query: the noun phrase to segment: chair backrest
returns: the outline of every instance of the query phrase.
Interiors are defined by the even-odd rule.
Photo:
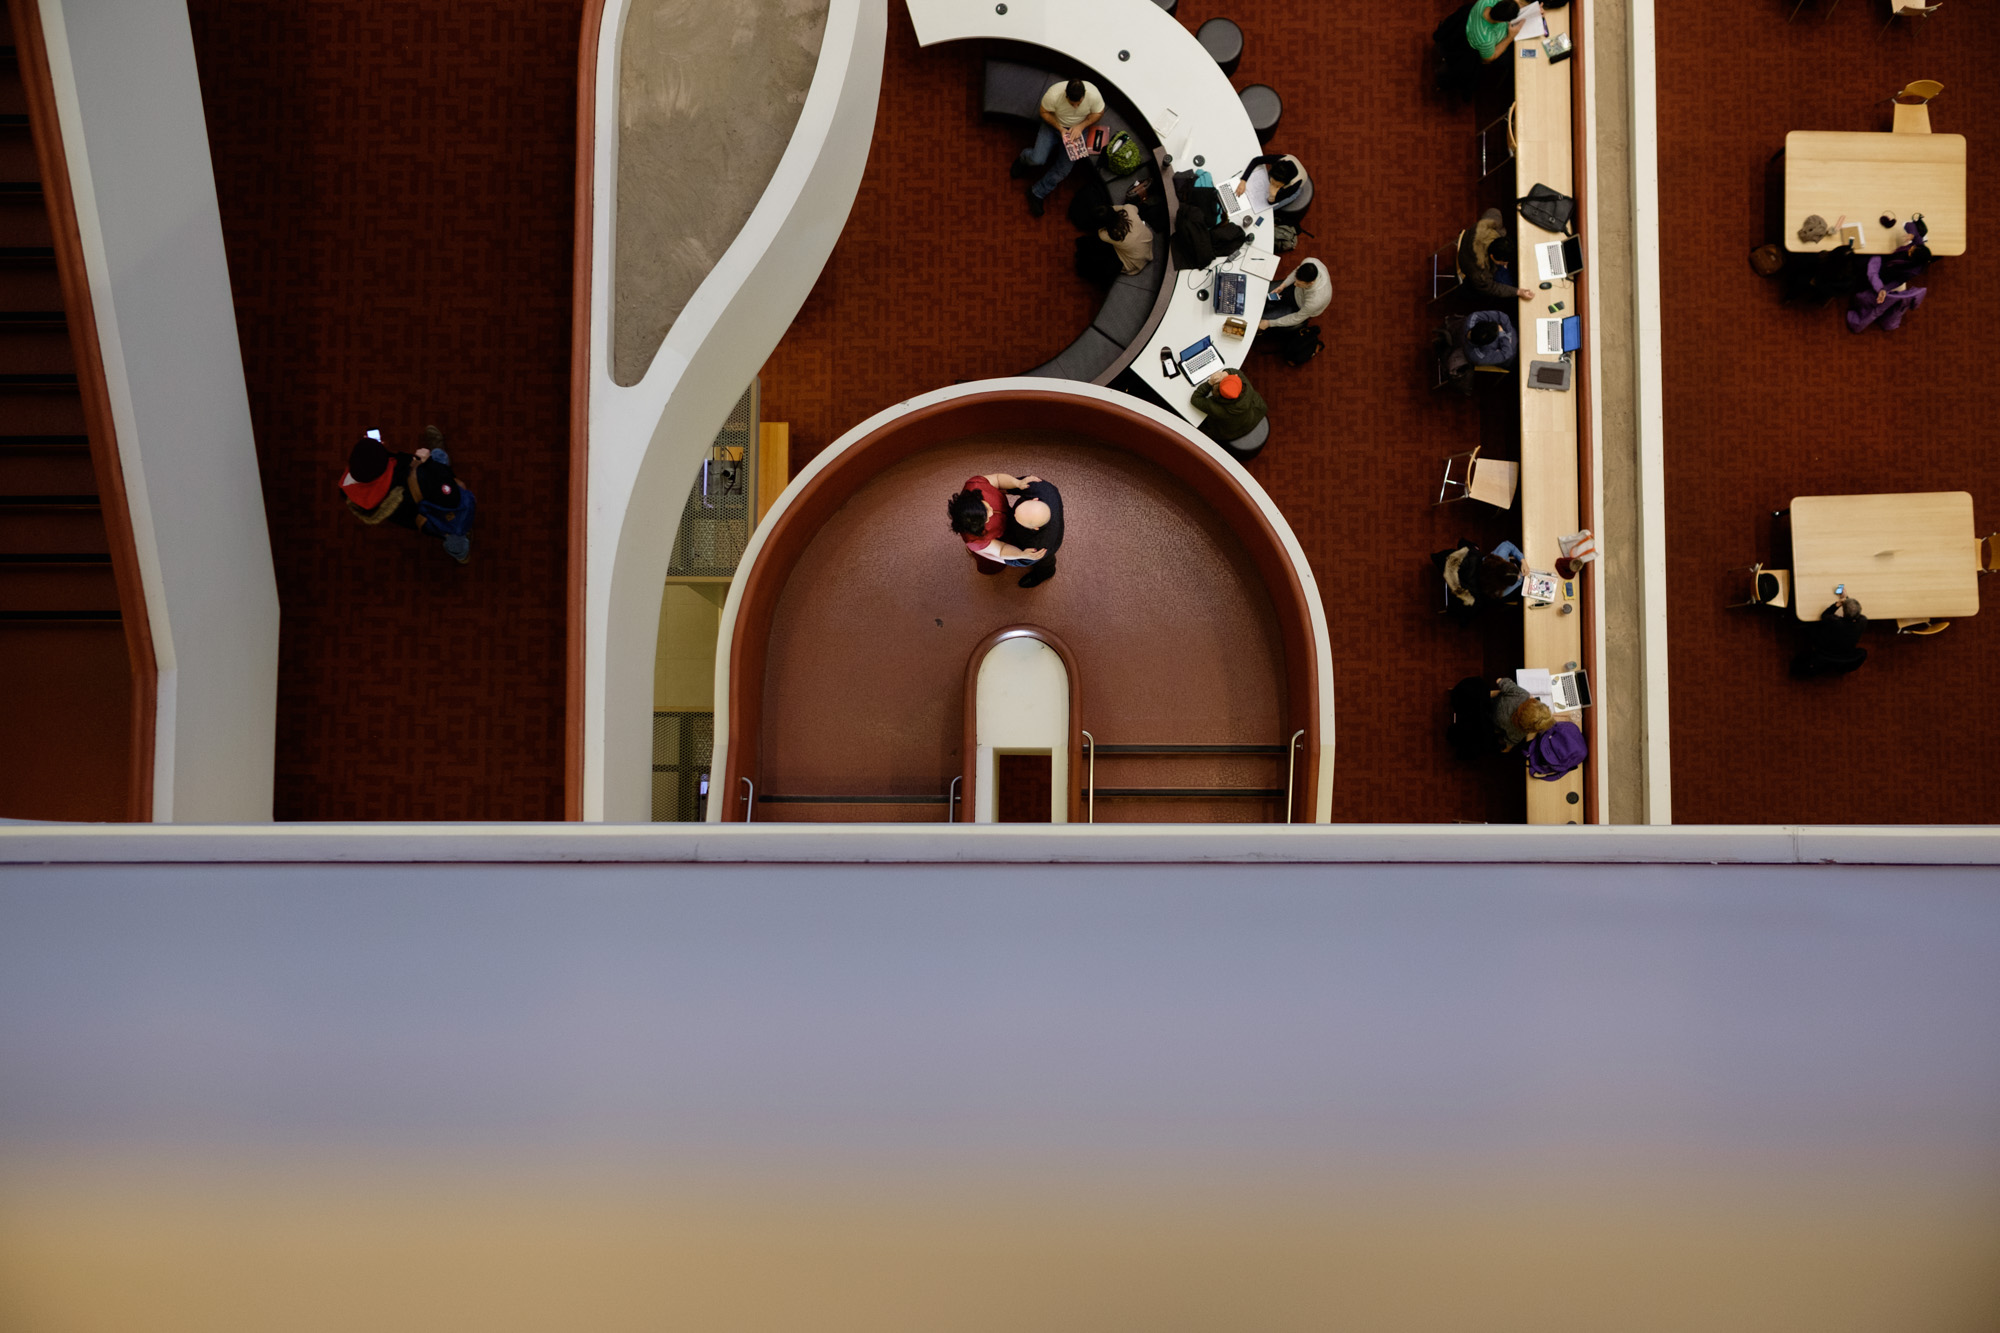
[[[1927,104],[1920,103],[1914,104],[1896,102],[1893,106],[1892,132],[1904,134],[1928,134],[1932,132]]]
[[[1975,546],[1975,555],[1981,573],[2000,572],[2000,531],[1985,538],[1976,540]]]
[[[1791,590],[1791,575],[1789,570],[1764,568],[1760,564],[1756,569],[1752,599],[1757,604],[1780,608],[1789,607]]]
[[[1925,79],[1913,81],[1907,85],[1896,94],[1894,100],[1900,103],[1913,104],[1923,104],[1934,98],[1944,90],[1944,85],[1937,81]]]

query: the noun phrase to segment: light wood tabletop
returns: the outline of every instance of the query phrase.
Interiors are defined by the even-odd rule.
[[[1579,314],[1573,282],[1562,279],[1510,312],[1518,323],[1522,348],[1517,373],[1521,426],[1521,543],[1529,569],[1552,571],[1559,554],[1558,539],[1580,527],[1578,392],[1529,389],[1521,379],[1531,360],[1536,318]],[[1518,194],[1525,195],[1536,182],[1573,195],[1571,63],[1550,64],[1543,49],[1545,38],[1516,43],[1507,53],[1515,72]],[[1581,616],[1573,605],[1567,615],[1557,606],[1523,610],[1523,666],[1559,672],[1583,661]],[[1530,823],[1584,823],[1582,767],[1554,782],[1527,779],[1527,818]],[[1533,290],[1539,280],[1533,246],[1563,237],[1534,226],[1517,212],[1512,224],[1517,240],[1519,282]],[[1551,37],[1570,31],[1570,9],[1544,11]],[[1581,726],[1584,719],[1571,714],[1560,716]],[[1548,306],[1563,301],[1564,310],[1551,313]],[[1585,263],[1591,258],[1586,237]]]
[[[1793,605],[1799,620],[1815,621],[1834,598],[1834,586],[1843,584],[1870,619],[1970,617],[1979,611],[1978,554],[1971,495],[1960,491],[1892,494],[1796,497],[1790,511],[1793,557]]]
[[[1865,243],[1856,247],[1862,253],[1887,254],[1906,238],[1901,225],[1920,212],[1929,228],[1926,243],[1935,255],[1956,256],[1965,252],[1967,230],[1966,177],[1967,147],[1963,134],[1794,131],[1786,136],[1784,244],[1789,251],[1802,252],[1833,249],[1839,242],[1837,236],[1809,245],[1798,240],[1798,229],[1808,215],[1819,215],[1830,227],[1840,219],[1862,226]],[[1897,218],[1896,226],[1885,230],[1878,221],[1885,214]]]

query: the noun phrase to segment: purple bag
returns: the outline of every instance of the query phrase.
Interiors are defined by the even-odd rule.
[[[1548,730],[1530,739],[1524,749],[1530,775],[1536,779],[1554,781],[1578,767],[1588,754],[1583,732],[1573,723],[1559,720]]]

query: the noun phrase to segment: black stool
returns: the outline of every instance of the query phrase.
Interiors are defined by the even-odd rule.
[[[1276,131],[1282,116],[1282,100],[1276,90],[1268,85],[1259,84],[1242,89],[1240,99],[1261,143],[1268,143]]]
[[[1238,439],[1219,442],[1221,447],[1242,463],[1247,463],[1255,459],[1263,450],[1269,439],[1270,425],[1268,415],[1250,431]]]
[[[1201,25],[1196,34],[1198,42],[1216,62],[1226,75],[1233,75],[1240,63],[1244,47],[1244,38],[1241,28],[1233,21],[1220,17],[1210,19]]]
[[[1170,15],[1176,12],[1177,6],[1177,0],[1155,0],[1156,4]]]
[[[1309,174],[1301,185],[1297,195],[1276,211],[1277,221],[1297,225],[1311,205],[1313,197],[1313,187]]]

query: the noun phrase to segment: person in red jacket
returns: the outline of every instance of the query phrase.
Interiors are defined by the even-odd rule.
[[[1041,480],[1035,477],[1019,478],[1002,472],[969,478],[962,489],[949,497],[948,514],[952,531],[960,535],[981,574],[994,575],[1010,564],[1028,566],[1041,558],[1045,550],[1018,548],[1002,540],[1008,514],[1029,484]]]

